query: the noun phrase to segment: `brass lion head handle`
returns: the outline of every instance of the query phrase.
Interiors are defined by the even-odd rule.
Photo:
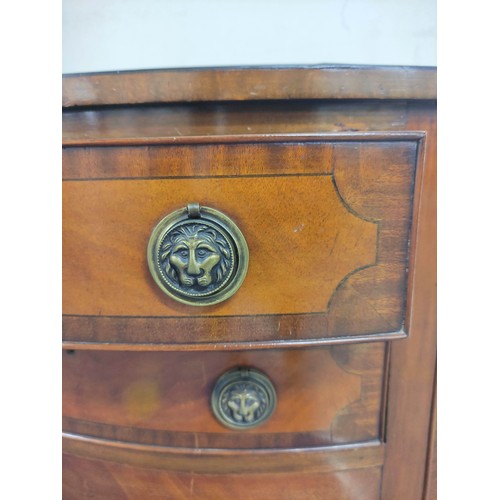
[[[269,419],[276,406],[276,394],[273,384],[267,376],[258,370],[247,368],[236,368],[222,375],[216,383],[212,393],[211,404],[215,417],[224,425],[233,429],[246,429],[256,427]]]
[[[165,293],[177,301],[193,305],[212,305],[227,299],[235,293],[241,285],[247,272],[249,254],[248,247],[242,233],[231,219],[217,210],[207,207],[202,207],[197,203],[190,203],[183,209],[178,210],[164,217],[154,228],[149,241],[147,253],[148,266],[155,282]]]

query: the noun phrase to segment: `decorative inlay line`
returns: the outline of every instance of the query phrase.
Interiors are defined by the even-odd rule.
[[[88,178],[64,178],[62,182],[79,182],[83,181],[87,182],[110,181],[137,181],[144,180],[148,181],[153,180],[191,180],[214,179],[226,179],[257,178],[302,177],[327,177],[331,175],[330,173],[292,173],[290,174],[252,174],[230,175],[211,175],[201,176],[197,175],[187,176],[152,176],[130,177],[110,177]]]

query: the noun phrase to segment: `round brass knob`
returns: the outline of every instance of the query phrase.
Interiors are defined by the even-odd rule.
[[[234,222],[224,214],[212,208],[201,206],[196,203],[191,203],[185,208],[176,211],[163,218],[152,231],[147,250],[148,265],[153,278],[162,291],[172,298],[183,303],[199,306],[216,304],[231,297],[239,288],[243,282],[248,268],[249,252],[244,236]]]
[[[270,418],[276,406],[276,392],[272,383],[266,375],[256,369],[246,368],[236,368],[225,373],[218,379],[212,392],[211,405],[215,416],[222,424],[232,429],[248,429],[258,426]]]

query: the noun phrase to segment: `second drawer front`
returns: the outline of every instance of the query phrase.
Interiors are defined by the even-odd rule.
[[[66,432],[139,443],[202,448],[281,448],[318,446],[371,440],[379,437],[384,376],[385,344],[377,343],[312,349],[235,352],[188,353],[77,351],[63,354],[63,404],[64,426]],[[211,411],[210,398],[214,385],[221,374],[237,366],[252,367],[266,374],[276,388],[277,406],[271,418],[259,426],[246,430],[231,430],[220,424]]]

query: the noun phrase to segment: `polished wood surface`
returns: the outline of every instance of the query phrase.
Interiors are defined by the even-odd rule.
[[[106,148],[88,154],[71,155],[65,171],[75,176],[65,179],[63,191],[63,284],[64,340],[76,342],[195,343],[297,340],[401,331],[403,327],[409,237],[418,140],[408,141],[406,136],[363,141],[310,142],[307,137],[292,137],[285,143],[210,146],[170,147],[155,151],[152,147],[128,155],[128,148],[123,148],[115,155]],[[159,291],[149,274],[144,252],[152,229],[161,217],[193,201],[221,210],[234,220],[247,239],[251,259],[247,276],[239,292],[227,302],[197,310],[178,304]],[[156,165],[149,160],[157,157]]]
[[[429,439],[427,463],[426,476],[425,491],[424,500],[437,500],[437,388],[435,382],[431,427],[429,434]]]
[[[88,459],[104,460],[134,467],[141,467],[199,474],[238,474],[277,473],[312,473],[382,466],[385,446],[379,442],[366,442],[357,444],[304,448],[297,448],[249,450],[214,449],[200,450],[193,448],[167,447],[160,445],[146,445],[63,433],[62,452]]]
[[[63,106],[73,106],[194,101],[255,100],[270,99],[403,99],[407,98],[436,99],[436,73],[434,68],[347,66],[321,66],[323,67],[288,68],[284,67],[199,69],[185,70],[131,71],[80,75],[68,75],[63,78]]]
[[[384,379],[384,344],[377,343],[306,350],[280,350],[237,352],[188,353],[161,352],[128,353],[97,351],[77,351],[63,355],[63,428],[67,432],[145,444],[202,448],[276,448],[318,446],[379,439],[382,408],[381,402]],[[278,403],[274,414],[266,423],[244,432],[227,429],[216,420],[210,408],[210,397],[217,378],[226,371],[240,365],[261,370],[270,378],[277,392]]]
[[[395,132],[398,138],[404,132],[409,119],[407,103],[398,101],[383,103],[378,101],[298,101],[276,102],[250,102],[173,104],[174,105],[89,108],[68,109],[63,113],[63,146],[116,146],[200,143],[224,142],[227,138],[233,142],[236,135],[239,141],[255,142],[254,135],[260,135],[259,142],[279,141],[283,134],[326,134],[339,133],[348,138],[355,132],[363,132],[366,138],[375,138]],[[85,163],[93,161],[91,150]],[[151,160],[154,165],[158,160],[153,153]],[[112,163],[107,162],[107,167],[113,171]],[[415,138],[415,134],[410,134],[410,139]],[[63,167],[67,160],[63,158]]]
[[[155,468],[133,467],[107,460],[90,460],[66,453],[63,457],[63,496],[64,500],[115,499],[142,500],[152,498],[179,500],[190,498],[218,500],[225,498],[235,498],[247,500],[257,500],[275,498],[323,500],[329,498],[337,500],[374,500],[378,498],[381,476],[381,467],[358,468],[347,470],[336,470],[332,467],[316,472],[304,468],[291,472],[277,472],[243,473],[227,475],[159,470]]]
[[[434,69],[402,69],[374,73],[349,68],[300,70],[296,72],[212,71],[149,72],[68,77],[63,83],[66,109],[63,115],[64,277],[63,359],[64,403],[64,498],[312,498],[404,500],[432,499],[435,486],[435,257],[436,110]],[[225,304],[206,309],[204,313],[171,303],[155,289],[144,266],[148,228],[192,191],[235,218],[259,259],[239,292]],[[237,432],[222,427],[212,415],[208,401],[213,384],[222,372],[237,365],[254,366],[270,376],[278,391],[278,409],[269,422],[248,432]],[[303,263],[319,258],[316,276]],[[283,255],[283,269],[274,269],[275,252]],[[285,280],[294,271],[305,288]],[[255,90],[259,78],[268,88]],[[277,243],[273,229],[284,234]],[[265,284],[265,271],[274,279]]]
[[[410,107],[411,117],[407,128],[427,131],[421,158],[423,166],[420,184],[421,195],[418,207],[418,222],[412,242],[410,263],[412,268],[409,291],[411,304],[406,321],[410,334],[404,342],[396,342],[391,345],[389,392],[387,412],[387,444],[382,493],[382,498],[400,498],[420,500],[425,480],[429,429],[431,425],[436,359],[436,180],[437,171],[435,103],[424,104],[412,103]]]

